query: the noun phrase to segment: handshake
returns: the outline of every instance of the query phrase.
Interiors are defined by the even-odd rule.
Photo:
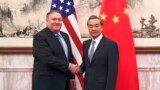
[[[69,67],[70,72],[72,72],[74,74],[80,74],[81,73],[81,69],[79,65],[77,64],[71,64]]]

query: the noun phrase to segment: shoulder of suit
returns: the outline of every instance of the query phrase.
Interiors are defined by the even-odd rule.
[[[109,43],[113,44],[117,44],[116,43],[115,41],[103,36],[103,38],[102,39]]]
[[[88,39],[88,40],[83,41],[83,45],[84,44],[88,43],[92,41],[92,39]]]
[[[62,34],[63,34],[67,35],[68,34],[62,31],[59,32]]]
[[[60,31],[61,35],[67,37],[68,37],[68,34],[62,31]]]
[[[46,28],[48,27],[44,28],[40,31],[34,35],[34,37],[39,36],[43,36],[46,32],[50,32],[48,28]]]

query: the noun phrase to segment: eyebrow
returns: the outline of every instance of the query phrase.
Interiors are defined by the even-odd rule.
[[[99,24],[87,24],[90,25],[101,25]]]

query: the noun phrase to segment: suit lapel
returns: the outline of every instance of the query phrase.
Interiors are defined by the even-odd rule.
[[[48,39],[51,44],[51,46],[53,49],[58,48],[58,50],[60,49],[58,47],[60,46],[60,43],[59,43],[57,38],[55,36],[53,32],[51,32],[48,28],[46,31],[48,38]]]
[[[50,31],[47,27],[46,31],[47,35],[49,38],[48,39],[51,44],[52,49],[57,49],[57,51],[58,53],[60,49],[63,53],[66,58],[64,51],[63,52],[63,48],[58,40],[52,31]],[[61,35],[62,35],[62,34],[61,33]],[[66,40],[65,39],[65,41],[66,41]],[[67,44],[67,46],[68,46],[68,45]]]
[[[85,47],[84,45],[85,51],[83,52],[86,52],[86,58],[88,59],[86,59],[89,64],[90,62],[90,60],[88,55],[89,51],[89,48],[91,43],[91,39],[87,42],[86,43]]]
[[[104,38],[103,36],[99,43],[93,55],[92,61],[91,64],[94,63],[96,55],[101,54],[98,52],[102,49],[103,45],[103,38]]]

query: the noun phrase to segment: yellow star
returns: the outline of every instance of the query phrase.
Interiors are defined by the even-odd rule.
[[[114,16],[112,20],[113,20],[114,24],[118,23],[119,22],[119,18],[120,17]]]
[[[106,20],[107,15],[104,13],[102,14],[100,14],[101,21],[102,20]]]
[[[124,8],[124,12],[123,13],[127,15],[128,15],[128,8]]]

